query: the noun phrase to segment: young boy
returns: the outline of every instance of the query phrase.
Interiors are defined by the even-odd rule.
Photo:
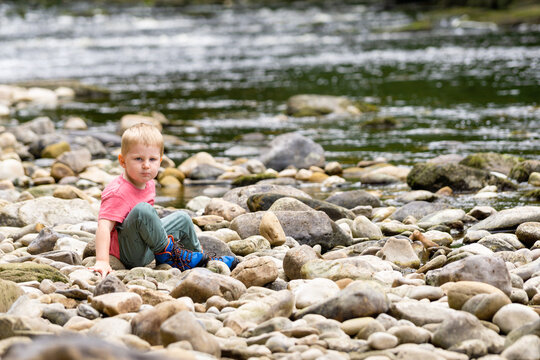
[[[158,172],[164,150],[163,138],[159,130],[153,126],[141,123],[126,130],[121,139],[121,153],[118,157],[120,164],[124,169],[124,173],[106,186],[102,193],[101,203],[96,234],[96,263],[91,269],[99,273],[104,277],[112,271],[109,261],[109,253],[119,259],[128,268],[144,266],[155,259],[157,264],[165,263],[183,270],[206,265],[209,260],[224,261],[232,270],[239,262],[234,256],[210,257],[204,253],[197,238],[193,224],[188,214],[182,211],[177,211],[160,220],[154,207],[155,187],[154,179]]]

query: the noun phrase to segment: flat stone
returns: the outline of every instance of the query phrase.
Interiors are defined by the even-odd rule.
[[[400,239],[391,237],[387,240],[384,246],[381,251],[382,257],[384,260],[388,260],[401,267],[407,267],[418,268],[420,265],[420,260],[417,255],[408,239]]]
[[[368,345],[373,349],[382,350],[392,348],[398,345],[399,339],[393,335],[383,332],[377,332],[372,334],[371,334],[367,340]]]
[[[142,300],[140,296],[134,293],[126,292],[119,292],[115,293],[109,293],[93,297],[91,304],[97,310],[111,316],[131,312],[137,312],[140,308],[142,304]]]
[[[498,212],[492,215],[469,228],[469,230],[486,230],[513,229],[522,223],[531,222],[540,222],[540,208],[536,206],[523,206],[521,207],[515,207],[511,209],[506,209]]]

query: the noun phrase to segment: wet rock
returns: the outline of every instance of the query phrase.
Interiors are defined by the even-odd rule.
[[[468,155],[467,157],[460,161],[460,164],[471,167],[485,170],[489,171],[493,171],[501,173],[505,175],[509,175],[511,171],[514,166],[520,163],[519,158],[511,155],[494,153],[490,152],[484,153],[477,153]]]
[[[461,281],[465,280],[482,282],[492,285],[501,290],[508,296],[511,292],[511,282],[510,275],[503,260],[483,255],[473,255],[457,261],[450,263],[439,269],[431,270],[426,273],[426,282],[431,285],[438,286],[450,281]]]
[[[371,222],[367,217],[363,216],[357,216],[354,220],[351,228],[353,237],[358,238],[366,238],[370,240],[378,240],[383,238],[383,234],[380,228],[376,225]]]
[[[467,215],[471,216],[477,219],[478,220],[482,220],[496,213],[497,211],[493,208],[489,206],[476,206],[468,212]]]
[[[520,224],[517,228],[515,234],[520,241],[528,248],[532,247],[536,241],[540,240],[540,221],[535,222],[525,222]]]
[[[229,327],[234,330],[236,334],[240,334],[247,329],[263,322],[273,317],[289,317],[292,313],[294,306],[294,295],[288,289],[276,292],[272,292],[267,295],[256,300],[248,302],[229,314],[224,321],[224,326]]]
[[[203,268],[196,268],[191,270],[187,276],[171,292],[171,296],[176,298],[184,296],[188,296],[192,298],[195,303],[202,303],[211,297],[215,295],[221,296],[227,300],[237,300],[246,290],[246,286],[240,281],[225,275],[217,274]]]
[[[281,194],[287,196],[307,198],[311,198],[311,196],[300,190],[290,186],[267,184],[258,184],[231,189],[223,196],[223,200],[238,204],[247,211],[249,210],[247,203],[248,198],[253,195],[262,193],[267,194]]]
[[[540,337],[533,335],[527,335],[522,337],[513,344],[504,350],[501,354],[502,357],[509,360],[534,360],[540,358]]]
[[[44,264],[39,264],[31,262],[17,264],[17,263],[9,264],[11,263],[0,264],[0,279],[9,280],[17,283],[21,282],[36,281],[40,282],[45,279],[49,279],[54,282],[58,281],[67,282],[67,278],[60,272],[51,266]]]
[[[508,304],[499,309],[493,317],[493,323],[500,327],[502,332],[507,334],[514,330],[523,326],[527,324],[532,323],[540,319],[540,315],[535,312],[534,310],[527,306],[520,304],[514,304]]]
[[[263,215],[259,227],[259,231],[261,235],[267,239],[271,246],[278,246],[283,245],[286,241],[286,236],[284,231],[276,215],[273,212],[269,211]]]
[[[502,179],[491,174],[487,171],[473,168],[467,166],[456,164],[444,164],[440,165],[424,163],[420,163],[414,165],[407,178],[408,185],[414,190],[422,190],[436,191],[448,185],[452,190],[465,192],[476,191],[481,189],[488,185],[496,185],[500,189],[512,189],[516,187],[510,181]]]
[[[322,211],[328,215],[333,221],[344,218],[354,219],[355,215],[349,210],[340,206],[320,200],[301,197],[287,196],[300,201],[315,210]],[[278,199],[285,197],[285,195],[279,194],[256,194],[249,197],[247,201],[248,208],[253,212],[265,210],[269,210]]]
[[[330,319],[334,319],[341,322],[353,318],[369,316],[374,316],[387,311],[389,307],[390,303],[383,289],[377,284],[373,282],[357,281],[352,283],[333,297],[328,299],[323,302],[307,307],[295,314],[296,318],[300,318],[308,314],[318,314]]]
[[[401,207],[392,214],[389,218],[402,222],[406,217],[411,216],[417,219],[420,219],[428,215],[436,212],[442,210],[450,208],[450,206],[446,204],[440,203],[432,203],[425,201],[412,201]]]
[[[144,310],[136,314],[131,321],[132,330],[133,334],[138,336],[152,345],[161,345],[162,343],[160,328],[163,323],[174,315],[180,312],[190,310],[183,302],[174,300],[175,301],[168,301],[158,304],[152,309]]]
[[[8,311],[11,306],[18,298],[24,294],[24,292],[15,282],[7,280],[0,279],[0,313],[4,313]]]
[[[325,159],[323,148],[312,140],[303,136],[298,133],[288,133],[277,136],[269,144],[270,150],[261,156],[261,160],[267,168],[271,168],[277,171],[280,171],[291,165],[299,169],[307,169],[312,166],[324,167]]]
[[[351,101],[344,97],[321,95],[302,94],[293,96],[287,100],[287,114],[293,116],[299,117],[308,116],[315,116],[326,115],[331,113],[341,115],[356,115],[360,114],[360,111]]]
[[[95,287],[93,295],[95,296],[99,296],[104,294],[120,292],[127,292],[128,289],[124,283],[114,275],[109,274],[101,281]]]
[[[52,226],[58,223],[64,223],[73,224],[95,220],[97,216],[96,210],[86,201],[80,199],[66,200],[47,196],[39,198],[6,205],[8,206],[0,208],[0,226],[11,226],[22,227],[30,224],[41,223],[48,226]]]
[[[514,179],[520,182],[526,182],[532,172],[540,172],[540,160],[526,160],[517,164],[512,168],[510,172],[509,177]]]
[[[320,255],[311,247],[306,245],[301,245],[301,246],[293,248],[287,251],[283,261],[283,268],[286,275],[290,280],[298,279],[302,279],[302,274],[301,270],[303,265],[308,262],[312,260],[320,259]]]
[[[232,221],[236,217],[247,212],[242,207],[234,203],[229,202],[218,198],[213,198],[206,206],[203,214],[210,215],[217,215],[222,217],[228,221]]]
[[[456,311],[453,316],[442,322],[433,335],[432,343],[445,349],[449,348],[464,341],[474,339],[480,340],[485,343],[489,351],[496,353],[500,352],[504,346],[504,339],[494,331],[483,326],[481,322],[473,315],[465,312]]]
[[[408,239],[394,238],[393,237],[388,239],[383,247],[380,252],[381,252],[382,259],[390,261],[397,265],[401,267],[407,267],[418,268],[420,265],[420,260],[417,255]]]
[[[127,292],[118,292],[116,293],[109,293],[93,297],[91,304],[97,310],[111,316],[131,312],[135,312],[139,310],[142,304],[142,299],[138,294]]]
[[[350,191],[338,192],[328,197],[325,201],[331,203],[344,207],[348,209],[352,209],[358,206],[365,206],[380,207],[381,203],[379,199],[375,196],[363,190],[352,190]]]
[[[273,259],[267,255],[262,257],[251,258],[243,261],[231,272],[231,277],[232,277],[242,282],[246,287],[257,286],[263,286],[276,280],[278,276],[278,269]]]
[[[516,207],[509,209],[502,210],[492,215],[469,228],[469,230],[486,230],[490,231],[494,230],[513,229],[522,223],[531,222],[540,222],[540,207],[534,206],[523,206],[519,207]]]

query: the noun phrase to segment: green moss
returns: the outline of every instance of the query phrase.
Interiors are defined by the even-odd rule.
[[[289,113],[288,115],[290,115],[294,117],[306,117],[321,116],[330,114],[333,111],[330,109],[323,109],[325,108],[316,109],[305,107],[293,113]]]
[[[473,154],[468,156],[460,162],[460,164],[475,168],[482,169],[486,167],[487,165],[486,157],[482,154]]]
[[[431,19],[424,19],[420,20],[414,21],[412,23],[396,29],[393,29],[392,32],[406,32],[427,31],[432,30],[434,26],[433,20]]]
[[[274,174],[268,173],[262,173],[260,174],[253,174],[249,175],[241,176],[235,179],[232,183],[233,186],[246,186],[254,184],[262,180],[268,179],[272,179],[278,177]]]
[[[31,263],[14,263],[0,264],[0,279],[8,280],[19,283],[19,282],[36,281],[40,282],[45,279],[49,279],[54,282],[58,281],[67,283],[68,279],[56,269],[51,266],[44,264],[38,264],[30,262]]]

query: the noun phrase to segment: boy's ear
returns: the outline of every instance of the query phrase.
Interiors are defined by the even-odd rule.
[[[118,159],[121,166],[124,166],[125,162],[125,160],[122,155],[121,152],[118,156]]]

